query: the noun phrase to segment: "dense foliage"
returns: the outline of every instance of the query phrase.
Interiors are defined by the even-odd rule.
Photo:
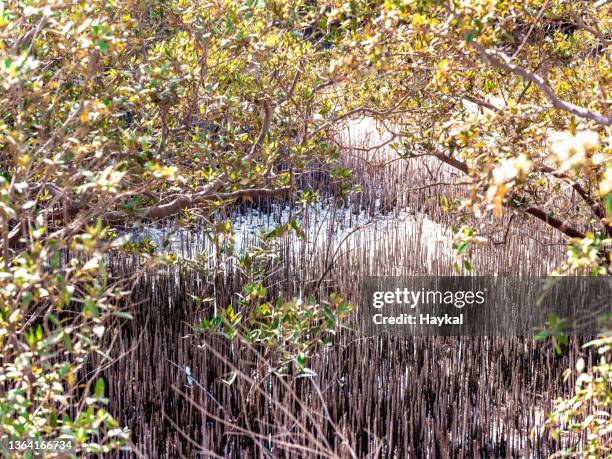
[[[608,2],[568,2],[556,0],[442,2],[421,0],[326,2],[299,1],[107,1],[1,0],[0,5],[0,327],[0,435],[54,438],[61,433],[76,440],[78,452],[114,449],[128,438],[104,410],[104,385],[84,371],[88,354],[100,352],[99,341],[115,320],[125,316],[118,307],[133,280],[110,277],[105,254],[122,251],[137,257],[142,268],[176,261],[172,253],[158,253],[129,240],[121,230],[138,228],[172,216],[185,227],[236,201],[249,202],[255,197],[302,193],[305,201],[314,195],[296,188],[300,175],[309,162],[331,163],[337,155],[333,137],[341,122],[363,114],[382,122],[393,135],[393,146],[404,160],[431,155],[457,170],[470,185],[470,198],[455,207],[470,210],[482,226],[474,228],[461,219],[454,247],[458,256],[506,211],[535,217],[566,236],[568,257],[558,271],[606,275],[610,270],[612,195],[612,163],[610,155],[610,52],[612,12]],[[267,303],[253,309],[267,318],[282,311]],[[593,382],[609,377],[609,363],[596,367]],[[602,409],[610,411],[610,386],[606,379],[604,400]],[[217,233],[232,232],[223,225],[213,228]],[[295,308],[302,303],[280,303]]]

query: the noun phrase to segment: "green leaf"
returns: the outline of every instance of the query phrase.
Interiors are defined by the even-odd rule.
[[[50,313],[48,316],[49,321],[55,325],[58,326],[60,325],[60,322],[58,318],[54,314]]]
[[[127,319],[132,320],[133,318],[133,316],[129,313],[121,311],[119,311],[114,314],[114,315],[119,318]]]
[[[69,352],[72,352],[73,350],[72,342],[68,333],[64,332],[63,335],[63,339],[64,345]]]
[[[55,270],[59,268],[60,264],[60,254],[59,252],[55,252],[51,255],[50,260],[50,262],[51,268]]]
[[[55,410],[53,410],[50,415],[50,423],[51,427],[56,427],[57,425],[57,414]]]
[[[297,236],[301,239],[304,240],[306,239],[306,235],[302,228],[300,227],[298,222],[294,219],[290,221],[290,224],[291,228],[295,231]]]
[[[466,259],[463,260],[463,265],[465,269],[469,272],[472,272],[473,270],[473,268],[470,262]]]
[[[557,339],[553,338],[553,340],[552,341],[555,352],[557,355],[561,355],[562,353],[562,352],[561,348]]]
[[[103,378],[99,378],[96,382],[94,392],[94,396],[97,398],[102,398],[104,395],[105,387],[105,383]]]
[[[537,340],[543,340],[549,337],[550,335],[550,334],[549,330],[545,329],[541,329],[543,330],[538,331],[534,338]]]
[[[98,42],[98,44],[100,51],[102,54],[106,54],[108,51],[108,44],[106,40],[102,39],[101,38]]]
[[[227,317],[231,324],[232,323],[234,322],[236,318],[236,314],[234,309],[231,305],[227,307],[225,312],[226,312]]]
[[[459,255],[468,247],[469,243],[465,241],[459,245],[459,246],[457,250],[457,255]]]
[[[33,299],[33,296],[31,292],[29,291],[25,291],[22,297],[22,305],[25,307],[29,306]]]
[[[272,230],[264,234],[264,238],[269,239],[279,237],[283,235],[288,231],[289,226],[288,224],[284,224],[278,226]]]
[[[302,369],[304,368],[305,362],[305,356],[304,354],[300,352],[296,357],[296,362],[299,368]]]

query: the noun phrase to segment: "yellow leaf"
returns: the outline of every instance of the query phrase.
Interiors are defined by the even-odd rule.
[[[85,105],[81,114],[79,118],[82,123],[84,124],[88,124],[89,120],[89,110],[87,106],[88,105]]]

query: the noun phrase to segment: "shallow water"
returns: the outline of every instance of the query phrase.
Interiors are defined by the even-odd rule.
[[[359,249],[372,251],[378,241],[393,237],[398,234],[410,237],[420,236],[420,248],[426,255],[425,259],[430,268],[435,261],[451,263],[452,258],[451,243],[452,237],[450,229],[430,219],[427,215],[415,212],[408,208],[387,213],[381,213],[379,203],[373,215],[367,211],[354,212],[350,207],[336,208],[333,201],[329,200],[304,209],[294,206],[273,204],[270,213],[249,207],[246,211],[236,211],[230,219],[233,235],[233,254],[242,255],[250,248],[261,244],[263,235],[288,222],[295,219],[305,234],[301,237],[292,231],[282,237],[283,243],[290,246],[295,255],[299,254],[313,256],[323,251],[341,252]],[[174,252],[181,258],[192,258],[199,253],[214,253],[214,246],[210,239],[209,229],[205,225],[200,225],[194,229],[184,229],[172,223],[161,226],[153,227],[135,234],[133,240],[142,240],[148,237],[161,251]]]

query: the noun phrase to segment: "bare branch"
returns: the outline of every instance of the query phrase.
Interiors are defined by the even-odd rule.
[[[556,229],[566,235],[573,238],[582,238],[586,237],[584,233],[572,227],[565,221],[556,218],[548,214],[543,210],[537,207],[533,206],[529,206],[521,210],[541,220],[550,226]]]
[[[583,186],[574,180],[566,174],[559,172],[552,168],[547,166],[545,166],[538,169],[544,173],[547,173],[557,178],[565,180],[569,183],[572,187],[590,207],[594,215],[600,219],[606,218],[605,212],[601,205],[594,200],[584,188]]]
[[[607,117],[571,103],[560,99],[550,86],[547,84],[543,78],[517,65],[510,63],[510,59],[501,52],[493,52],[486,50],[476,42],[471,42],[471,44],[478,52],[484,60],[495,67],[501,68],[509,72],[516,74],[538,86],[552,103],[555,108],[566,111],[580,117],[592,120],[599,124],[606,126],[612,125],[612,117]]]
[[[168,203],[154,205],[144,209],[140,213],[143,219],[157,220],[169,217],[177,214],[184,210],[194,207],[206,201],[235,199],[240,197],[249,196],[275,196],[289,192],[292,188],[287,186],[278,188],[262,188],[244,189],[226,193],[203,192],[192,194],[186,194],[180,195]],[[104,222],[108,224],[115,224],[125,222],[135,218],[135,214],[129,214],[122,211],[110,211],[103,214],[101,217]]]
[[[465,186],[472,185],[475,183],[471,181],[465,181],[463,182],[437,182],[417,187],[411,188],[407,191],[418,191],[438,186]]]
[[[537,218],[566,235],[573,238],[584,238],[585,234],[570,225],[568,222],[560,220],[550,215],[539,207],[533,206],[529,206],[520,210]],[[467,164],[461,161],[438,152],[431,154],[442,161],[467,174],[469,171]]]
[[[488,109],[495,112],[499,112],[500,110],[499,108],[495,106],[490,103],[483,100],[470,95],[463,95],[462,98],[468,101],[480,106]]]
[[[451,157],[439,152],[431,154],[443,162],[469,175],[469,172],[467,164],[461,161]]]

